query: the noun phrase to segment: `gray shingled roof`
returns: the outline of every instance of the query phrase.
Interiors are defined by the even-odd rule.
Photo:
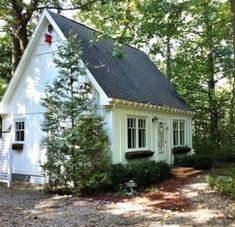
[[[107,95],[108,97],[157,105],[162,106],[166,106],[186,110],[190,110],[187,104],[183,101],[172,87],[170,83],[150,60],[146,54],[132,47],[128,46],[123,47],[124,58],[118,59],[112,56],[113,44],[113,39],[111,39],[100,41],[96,41],[91,45],[90,40],[94,40],[94,35],[93,37],[94,30],[74,21],[62,16],[49,11],[50,15],[67,38],[72,34],[76,34],[81,44],[83,51],[83,61],[88,64],[88,68],[96,80]]]

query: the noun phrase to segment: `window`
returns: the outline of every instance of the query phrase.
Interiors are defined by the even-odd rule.
[[[145,148],[146,146],[146,120],[141,118],[128,118],[127,121],[128,139],[128,149],[132,149],[137,148],[135,149],[141,148]]]
[[[24,142],[25,136],[25,122],[23,121],[19,121],[15,122],[15,141],[18,142]]]
[[[183,121],[173,121],[173,145],[176,146],[181,146],[185,145],[185,122]]]

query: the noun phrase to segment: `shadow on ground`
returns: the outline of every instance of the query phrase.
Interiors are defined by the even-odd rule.
[[[50,195],[44,194],[42,190],[13,188],[9,189],[0,184],[0,226],[97,226],[165,226],[169,225],[182,226],[197,226],[201,225],[214,226],[235,226],[235,202],[217,193],[209,188],[205,181],[205,176],[200,176],[187,181],[171,179],[156,186],[161,190],[157,192],[144,193],[136,197],[127,199],[118,199],[110,197],[94,197],[86,198],[67,196]]]

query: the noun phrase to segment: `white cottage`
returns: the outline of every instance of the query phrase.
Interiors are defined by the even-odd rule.
[[[44,93],[45,86],[53,81],[58,72],[53,63],[53,57],[59,45],[72,34],[76,34],[83,50],[82,62],[88,65],[86,79],[93,85],[99,112],[104,116],[111,147],[110,159],[112,163],[125,163],[131,159],[142,157],[158,161],[162,160],[173,163],[172,148],[176,146],[187,146],[192,147],[192,113],[187,105],[179,96],[162,74],[144,53],[128,45],[123,48],[124,58],[118,59],[112,56],[113,40],[89,42],[94,39],[94,30],[74,21],[49,11],[45,10],[42,15],[25,52],[9,85],[1,103],[1,113],[3,120],[3,136],[1,140],[0,159],[0,180],[11,182],[11,177],[21,179],[27,179],[35,183],[43,181],[40,164],[45,158],[45,148],[40,145],[43,135],[41,128],[44,110],[41,104],[41,98]]]

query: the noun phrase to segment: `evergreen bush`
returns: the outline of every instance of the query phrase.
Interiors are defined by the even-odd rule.
[[[202,170],[206,169],[210,169],[213,165],[213,158],[211,156],[203,154],[197,155],[197,154],[195,155],[189,155],[177,158],[175,158],[174,162],[175,166],[188,167],[193,167],[193,168]]]
[[[111,180],[112,188],[115,190],[120,188],[120,186],[124,185],[124,183],[129,181],[130,180],[134,180],[137,184],[138,187],[145,186],[155,183],[159,180],[163,180],[169,178],[170,176],[170,167],[167,163],[163,162],[147,161],[132,161],[125,164],[116,164],[111,166]]]
[[[75,38],[70,38],[65,44],[59,47],[57,55],[54,61],[60,73],[51,86],[47,86],[45,98],[43,100],[43,105],[46,110],[44,116],[44,120],[42,128],[46,135],[43,142],[47,149],[47,161],[42,165],[45,175],[48,179],[47,189],[59,191],[58,189],[70,191],[74,193],[89,192],[95,189],[100,189],[109,183],[109,160],[108,156],[109,150],[108,138],[103,128],[104,122],[102,118],[96,115],[92,111],[93,107],[92,88],[90,84],[79,80],[79,76],[86,75],[86,67],[80,63],[82,52],[79,43]]]

